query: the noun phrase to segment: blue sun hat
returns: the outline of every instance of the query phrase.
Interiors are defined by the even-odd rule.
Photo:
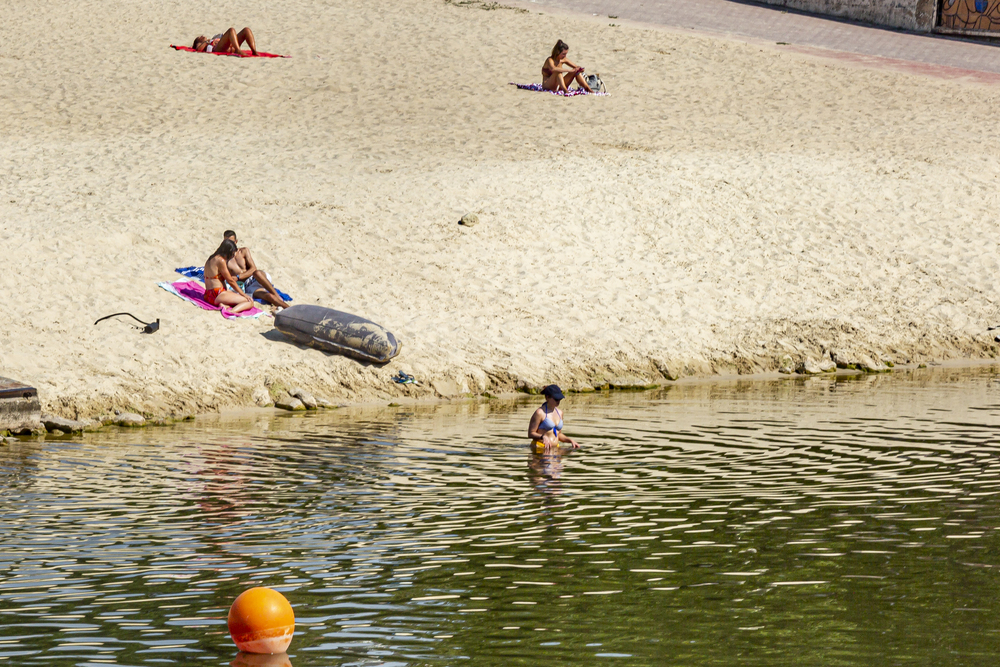
[[[552,384],[545,387],[541,390],[542,395],[557,401],[561,401],[564,397],[564,395],[559,387],[554,384]]]

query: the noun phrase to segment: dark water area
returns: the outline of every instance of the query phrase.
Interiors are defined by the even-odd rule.
[[[527,451],[526,424],[538,400],[339,410],[319,414],[210,417],[171,427],[22,442],[0,448],[0,665],[538,665],[988,665],[1000,658],[1000,461],[1000,385],[995,368],[962,371],[928,370],[858,378],[691,384],[654,392],[567,397],[566,428],[584,447],[563,457],[535,457]],[[296,634],[287,656],[239,656],[226,631],[227,608],[240,592],[258,584],[282,591],[296,610]]]

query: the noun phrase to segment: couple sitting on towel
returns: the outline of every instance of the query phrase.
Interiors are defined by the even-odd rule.
[[[290,305],[285,302],[272,285],[264,271],[257,268],[247,247],[237,249],[237,240],[235,231],[227,230],[224,234],[224,240],[217,250],[208,258],[204,267],[205,301],[212,305],[238,313],[253,307],[253,299],[256,298],[279,308],[286,308]],[[227,290],[226,283],[232,286],[232,291]],[[238,281],[246,281],[241,288]]]

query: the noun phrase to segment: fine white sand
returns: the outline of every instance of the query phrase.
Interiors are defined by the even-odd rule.
[[[335,401],[509,391],[519,384],[581,386],[627,376],[660,383],[665,376],[776,370],[784,362],[841,356],[909,363],[995,354],[986,326],[1000,322],[994,283],[997,274],[998,148],[987,121],[999,89],[850,66],[738,42],[577,18],[427,0],[140,2],[134,0],[11,0],[0,15],[0,242],[3,248],[0,374],[37,386],[45,409],[72,417],[126,408],[159,415],[252,404],[255,389],[300,386]],[[403,339],[403,355],[382,369],[287,343],[269,320],[226,321],[161,291],[155,282],[178,279],[174,267],[203,263],[230,226],[295,302],[327,305],[379,321]],[[517,90],[508,81],[538,81],[540,65],[558,37],[571,43],[571,59],[604,76],[612,96],[568,99]],[[281,61],[177,53],[167,47],[230,27],[253,26],[260,49],[294,56]],[[117,310],[163,320],[159,333],[141,336],[124,321],[92,322]],[[388,379],[400,368],[416,375],[422,386],[399,388]],[[456,224],[469,211],[480,217],[472,229]]]

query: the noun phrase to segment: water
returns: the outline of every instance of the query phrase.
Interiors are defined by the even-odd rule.
[[[993,369],[959,372],[925,371],[834,382],[830,380],[697,384],[638,394],[567,398],[567,429],[585,448],[560,459],[534,459],[527,451],[526,426],[537,399],[415,408],[352,409],[321,414],[202,419],[173,427],[22,443],[0,448],[0,665],[509,665],[513,664],[726,665],[987,665],[1000,655],[996,618],[1000,609],[1000,446],[1000,388]],[[255,584],[282,590],[296,609],[297,630],[288,657],[239,656],[226,633],[225,615],[236,594]]]

